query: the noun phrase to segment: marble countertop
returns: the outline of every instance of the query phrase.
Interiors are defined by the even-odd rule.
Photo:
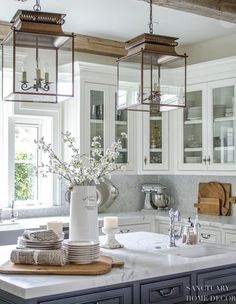
[[[154,219],[159,220],[168,221],[169,216],[168,211],[160,211],[153,210],[149,211],[141,211],[121,213],[101,213],[98,215],[99,221],[99,227],[102,227],[103,223],[103,218],[106,216],[110,216],[114,215],[119,217],[119,224],[122,225],[131,224],[129,225],[140,223],[149,222]],[[4,221],[4,224],[0,223],[0,231],[24,229],[45,228],[48,221],[62,221],[67,228],[69,224],[69,216],[57,216],[55,217],[43,217],[35,218],[19,219],[14,223],[10,223],[10,221]],[[199,222],[205,226],[235,230],[236,228],[236,217],[230,216],[219,216],[199,215]],[[184,212],[183,214],[181,211],[182,220],[186,221],[190,215],[192,221],[196,220],[195,219],[196,213],[195,214]]]
[[[200,223],[207,226],[213,227],[217,227],[227,229],[236,229],[236,217],[232,216],[220,216],[204,215],[200,215],[199,213],[198,218]],[[168,211],[156,211],[155,218],[161,220],[166,220],[169,216]],[[196,213],[193,214],[185,212],[181,212],[181,216],[183,220],[187,221],[188,217],[191,217],[191,220],[194,222],[196,215]],[[150,214],[154,214],[153,211],[150,211]],[[143,211],[144,214],[148,213],[149,212]]]
[[[226,253],[217,255],[199,258],[186,258],[172,255],[174,248],[167,249],[167,245],[169,240],[168,236],[145,232],[135,232],[137,233],[121,234],[117,235],[117,239],[124,244],[124,248],[114,250],[102,249],[102,253],[111,256],[116,260],[121,260],[125,262],[124,268],[116,269],[112,269],[110,273],[104,275],[92,276],[68,276],[20,275],[0,275],[0,288],[10,293],[25,299],[52,295],[57,294],[59,290],[63,290],[64,293],[89,289],[92,287],[99,287],[122,283],[175,274],[223,265],[236,264],[236,260],[235,249],[223,246],[207,245],[214,247],[221,248],[228,251]],[[0,264],[5,263],[8,259],[11,250],[14,246],[0,246],[1,253],[0,260]],[[104,237],[101,237],[100,242],[104,242]],[[155,248],[160,246],[162,249]]]
[[[45,228],[47,224],[48,221],[59,221],[63,222],[65,228],[69,225],[69,216],[56,216],[54,217],[40,217],[23,219],[19,219],[12,223],[8,220],[7,222],[7,220],[2,223],[0,223],[0,231],[23,229]],[[139,223],[140,219],[145,222],[145,219],[147,223],[150,219],[150,217],[153,218],[154,214],[145,214],[139,211],[135,212],[129,212],[116,214],[110,213],[104,213],[98,214],[99,223],[99,227],[102,227],[103,223],[103,218],[106,216],[118,216],[119,218],[119,224],[121,225],[128,224],[126,223],[132,224]]]

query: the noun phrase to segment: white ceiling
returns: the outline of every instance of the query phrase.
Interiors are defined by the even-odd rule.
[[[111,39],[124,41],[137,35],[148,31],[149,13],[149,4],[142,1],[134,0],[41,0],[42,11],[58,12],[67,14],[64,29],[66,31],[71,31],[82,34]],[[191,14],[160,7],[153,6],[153,17],[154,21],[158,21],[159,24],[154,26],[154,33],[178,37],[181,39],[179,41],[180,45],[194,43],[234,33],[236,33],[236,24],[233,24]],[[17,9],[32,9],[35,2],[34,0],[29,0],[25,2],[21,2],[14,0],[0,0],[0,20],[9,22],[15,13]]]

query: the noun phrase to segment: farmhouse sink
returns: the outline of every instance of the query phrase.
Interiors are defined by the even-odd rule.
[[[9,220],[5,220],[7,221],[0,222],[0,226],[8,226],[11,225],[9,226],[14,225],[19,225],[19,222],[13,222]]]
[[[221,248],[214,246],[207,245],[203,244],[199,244],[201,245],[186,245],[182,247],[172,248],[168,249],[170,250],[165,250],[165,253],[172,255],[181,257],[186,258],[201,258],[211,256],[219,255],[229,253],[229,250],[233,250],[234,249],[229,249]]]

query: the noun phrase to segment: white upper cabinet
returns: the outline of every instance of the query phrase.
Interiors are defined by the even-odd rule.
[[[73,132],[77,133],[77,137],[79,138],[81,154],[91,155],[93,147],[91,146],[92,140],[95,136],[99,136],[103,151],[110,147],[113,142],[120,139],[122,144],[122,148],[116,162],[121,166],[121,170],[128,171],[134,171],[134,165],[134,124],[133,113],[125,111],[116,111],[116,67],[102,66],[104,65],[81,64],[79,67],[79,76],[76,78],[77,82],[76,87],[79,92],[73,103],[67,102],[65,112],[70,114],[65,115],[65,126],[72,126]],[[126,86],[123,90],[125,96],[129,93],[130,87]],[[122,137],[122,133],[126,134],[127,138]],[[72,107],[73,111],[67,110]]]
[[[168,170],[169,166],[168,159],[169,159],[168,144],[168,137],[169,139],[168,132],[169,132],[168,127],[168,112],[151,112],[149,113],[147,112],[142,114],[143,121],[142,128],[143,126],[142,139],[142,164],[143,162],[142,169],[144,171],[153,171]]]
[[[236,79],[230,79],[228,80],[216,81],[208,84],[208,94],[209,98],[208,109],[208,134],[209,138],[208,143],[208,168],[212,170],[236,170],[235,139],[235,123],[236,119],[235,112],[235,99]]]
[[[189,86],[187,92],[187,100],[185,109],[179,109],[177,112],[178,128],[177,126],[178,138],[178,168],[181,170],[205,170],[207,163],[207,146],[208,136],[206,132],[207,126],[207,88],[205,84]]]
[[[214,75],[207,76],[206,68],[203,68],[201,80],[207,80],[203,83],[189,86],[187,92],[187,105],[185,109],[177,111],[178,153],[178,170],[205,171],[219,172],[226,171],[224,172],[236,170],[236,165],[235,132],[236,128],[235,101],[236,78],[232,77],[232,67],[228,67],[228,71],[222,64],[218,63],[209,67],[214,71]],[[218,77],[223,79],[213,80]],[[233,66],[236,65],[235,60]]]

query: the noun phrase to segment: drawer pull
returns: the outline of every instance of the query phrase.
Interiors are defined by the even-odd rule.
[[[232,240],[231,242],[230,240],[230,244],[236,244],[236,240]]]
[[[167,297],[172,295],[174,291],[174,287],[170,287],[172,288],[161,289],[163,290],[158,290],[159,294],[163,297]]]
[[[126,229],[128,230],[120,230],[120,233],[129,233],[130,231],[130,229]]]
[[[211,235],[212,234],[207,234],[201,233],[201,237],[204,239],[210,239]]]

